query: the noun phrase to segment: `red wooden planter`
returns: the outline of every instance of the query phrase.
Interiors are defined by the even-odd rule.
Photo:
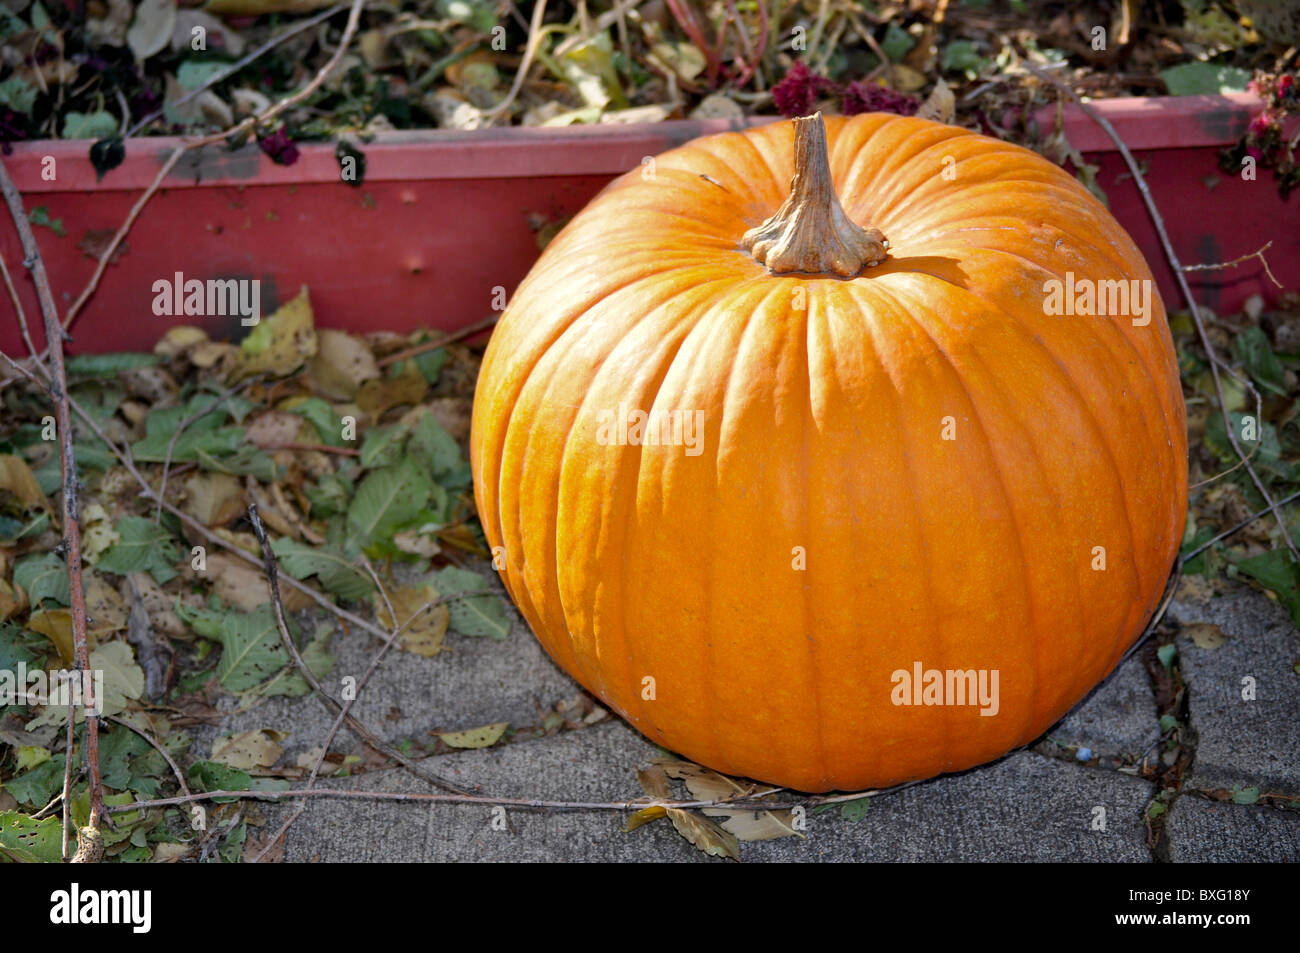
[[[491,313],[494,287],[512,291],[538,254],[536,229],[576,213],[607,181],[651,156],[697,136],[730,128],[726,121],[680,121],[652,125],[395,133],[368,144],[366,178],[359,188],[342,182],[331,144],[305,145],[293,167],[276,166],[253,145],[232,153],[215,146],[185,157],[143,211],[118,258],[73,326],[72,352],[147,349],[173,323],[204,324],[216,338],[243,334],[238,317],[202,319],[154,315],[155,281],[184,278],[260,278],[264,314],[308,284],[319,325],[353,329],[459,328]],[[1253,251],[1272,238],[1271,264],[1283,284],[1300,288],[1300,196],[1283,203],[1268,171],[1251,183],[1218,171],[1217,151],[1238,139],[1261,103],[1252,96],[1108,100],[1095,103],[1143,163],[1176,250],[1186,264],[1221,262]],[[48,228],[36,229],[60,309],[66,309],[88,280],[96,261],[80,247],[117,228],[174,147],[175,139],[141,139],[128,142],[126,161],[98,183],[83,141],[20,143],[5,162],[30,208],[41,206],[67,230],[61,238]],[[1066,110],[1066,136],[1100,171],[1113,211],[1143,249],[1170,308],[1183,305],[1141,199],[1109,137],[1076,107]],[[1202,303],[1226,312],[1254,293],[1274,296],[1257,260],[1233,270],[1191,274]],[[0,226],[0,249],[16,278],[30,317],[39,316],[14,229]],[[24,353],[13,316],[0,322],[0,348],[11,355]],[[49,156],[54,160],[54,180],[42,178]]]

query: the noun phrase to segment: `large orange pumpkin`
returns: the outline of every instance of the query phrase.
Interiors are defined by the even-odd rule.
[[[845,119],[812,118],[698,139],[611,183],[548,247],[503,314],[482,365],[473,415],[472,460],[480,516],[511,596],[555,661],[652,740],[714,769],[808,791],[864,789],[969,768],[1035,739],[1111,671],[1156,608],[1182,534],[1187,492],[1185,417],[1172,341],[1145,260],[1115,219],[1063,170],[1023,148],[926,120],[873,114]],[[1129,289],[1129,313],[1113,313]]]

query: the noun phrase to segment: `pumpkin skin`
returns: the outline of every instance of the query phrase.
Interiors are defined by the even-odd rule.
[[[1128,316],[1057,316],[1044,313],[1048,279],[1151,280],[1145,260],[1119,224],[1066,172],[1026,149],[927,120],[873,114],[826,120],[832,179],[849,220],[885,234],[890,257],[853,278],[770,273],[739,245],[742,234],[773,216],[790,192],[793,136],[789,122],[697,139],[614,181],[549,244],[504,313],[483,359],[473,413],[471,457],[479,513],[509,593],[548,652],[565,670],[654,742],[717,770],[809,792],[873,788],[973,767],[1035,740],[1113,669],[1157,607],[1182,535],[1188,490],[1185,414],[1172,339],[1152,281],[1150,324],[1136,327]],[[894,704],[895,674],[919,664],[925,669],[998,671],[998,712],[982,716],[978,706]],[[621,409],[703,411],[698,449],[621,443],[600,426]]]

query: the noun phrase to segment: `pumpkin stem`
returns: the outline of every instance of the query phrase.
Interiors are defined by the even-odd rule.
[[[833,274],[843,278],[853,278],[865,267],[880,263],[887,256],[888,242],[878,229],[861,227],[847,218],[836,194],[831,175],[825,128],[821,112],[794,120],[794,171],[788,199],[773,216],[761,225],[746,232],[741,241],[742,246],[772,273]]]

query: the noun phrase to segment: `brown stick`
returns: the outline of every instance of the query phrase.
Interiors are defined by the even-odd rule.
[[[380,369],[396,363],[465,339],[491,328],[499,321],[500,315],[495,314],[455,331],[447,333],[441,337],[386,356],[377,362]]]
[[[36,286],[47,339],[50,376],[49,392],[53,396],[59,442],[62,477],[61,503],[64,557],[68,568],[75,665],[80,673],[87,698],[82,699],[87,710],[84,754],[88,770],[90,805],[87,825],[78,831],[78,848],[73,862],[95,862],[102,856],[103,844],[99,829],[104,812],[103,792],[98,761],[98,720],[89,660],[85,598],[82,577],[76,470],[66,368],[63,353],[63,334],[48,277],[20,195],[4,165],[0,162],[0,186],[19,235],[28,268]],[[65,804],[69,794],[64,791]]]

